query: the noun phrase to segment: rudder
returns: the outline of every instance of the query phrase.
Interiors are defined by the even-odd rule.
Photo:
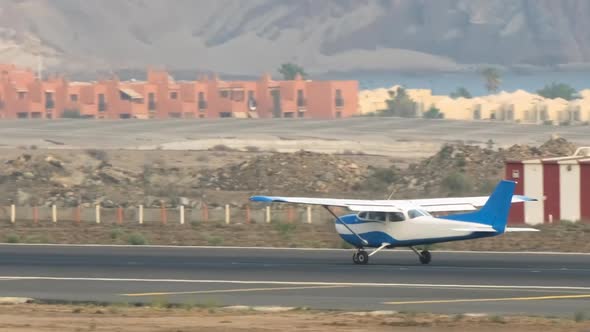
[[[494,191],[482,208],[476,212],[471,213],[447,216],[445,219],[479,223],[489,225],[499,232],[504,232],[508,221],[508,217],[512,202],[512,198],[516,187],[516,183],[512,181],[502,180],[496,187]]]

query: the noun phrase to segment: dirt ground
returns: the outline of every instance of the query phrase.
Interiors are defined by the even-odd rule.
[[[333,312],[317,312],[301,310],[278,313],[265,313],[252,310],[240,311],[233,311],[221,308],[177,308],[173,309],[161,308],[114,306],[105,307],[66,305],[45,305],[27,304],[4,306],[0,308],[0,331],[34,332],[79,331],[124,331],[128,332],[141,331],[166,332],[205,331],[225,331],[229,332],[248,331],[256,332],[271,331],[363,331],[446,332],[463,331],[496,332],[502,331],[521,332],[535,331],[554,332],[561,331],[575,332],[589,331],[590,321],[570,319],[519,317],[502,317],[498,316],[482,317],[450,316],[426,314],[407,314],[385,313],[377,316],[367,313]]]
[[[217,246],[288,247],[325,248],[351,248],[337,235],[333,224],[243,224],[203,223],[157,225],[122,225],[59,223],[55,225],[48,223],[36,225],[22,223],[15,225],[3,222],[0,226],[0,242],[23,243],[93,244],[176,245],[186,246],[190,245]],[[435,245],[432,249],[440,250],[537,251],[590,252],[590,243],[587,239],[590,233],[590,224],[563,223],[559,225],[548,225],[540,227],[541,232],[529,233],[509,233],[498,237],[468,241],[453,242]]]

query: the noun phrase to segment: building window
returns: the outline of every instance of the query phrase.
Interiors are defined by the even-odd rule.
[[[150,111],[154,111],[156,110],[156,106],[155,95],[154,93],[148,93],[148,110]]]
[[[179,99],[178,98],[178,92],[174,91],[172,92],[170,92],[170,99],[175,100]]]
[[[48,109],[54,109],[55,107],[55,102],[53,98],[53,93],[49,92],[46,92],[45,95],[45,108]]]
[[[221,98],[225,98],[225,99],[229,98],[230,94],[229,90],[221,90],[220,93],[219,92]]]
[[[206,99],[205,101],[205,97],[204,92],[199,92],[198,95],[198,107],[200,111],[203,111],[207,109],[208,105]]]
[[[107,109],[107,105],[106,101],[105,96],[104,94],[99,94],[97,95],[98,103],[98,111],[101,112],[105,112]]]
[[[336,92],[335,102],[335,106],[338,108],[342,108],[344,105],[344,99],[342,95],[342,91],[339,89],[337,89]]]
[[[306,107],[306,100],[304,95],[304,91],[300,89],[298,90],[297,91],[297,104],[298,108],[302,108]]]
[[[79,98],[80,97],[76,94],[71,94],[70,97],[70,101],[73,102],[78,102]]]
[[[20,100],[24,100],[26,97],[26,92],[24,91],[18,91],[18,99]]]
[[[257,108],[257,100],[256,100],[254,91],[248,91],[248,107],[250,111],[255,111]]]

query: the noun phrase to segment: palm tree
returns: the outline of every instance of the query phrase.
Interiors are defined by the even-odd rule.
[[[284,80],[293,80],[296,78],[298,74],[303,78],[305,79],[307,77],[307,73],[305,72],[304,68],[299,65],[292,63],[284,63],[279,67],[278,72],[282,75]]]
[[[498,91],[501,83],[500,73],[497,69],[490,67],[484,69],[481,73],[485,81],[485,86],[489,93],[493,93]]]

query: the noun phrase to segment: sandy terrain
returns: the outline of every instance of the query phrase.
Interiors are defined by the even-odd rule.
[[[2,306],[0,314],[0,331],[36,332],[71,331],[124,331],[128,332],[141,331],[167,332],[200,331],[251,331],[255,332],[270,331],[388,331],[424,332],[433,331],[443,332],[460,331],[496,332],[503,331],[520,332],[537,331],[542,328],[545,332],[568,331],[586,331],[590,326],[590,322],[561,319],[516,317],[479,317],[447,316],[424,314],[406,314],[384,313],[380,315],[372,315],[364,313],[295,311],[279,313],[264,313],[251,310],[241,311],[233,311],[217,308],[200,309],[187,307],[174,309],[158,308],[132,308],[125,306],[98,307],[94,306],[29,305]]]

